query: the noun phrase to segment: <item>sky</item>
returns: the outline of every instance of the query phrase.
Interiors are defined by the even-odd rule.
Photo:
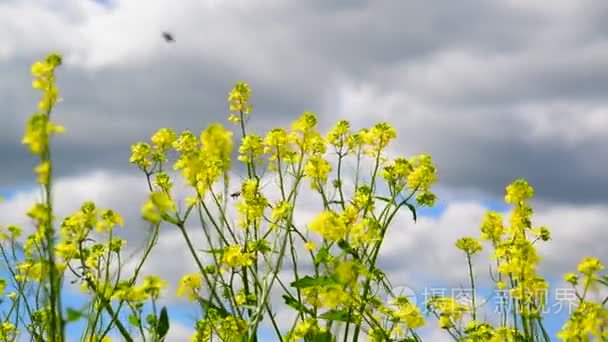
[[[388,1],[180,0],[85,1],[81,0],[5,0],[0,3],[0,192],[6,199],[0,206],[0,223],[28,223],[24,214],[36,195],[32,168],[36,161],[20,143],[26,118],[34,111],[38,95],[31,87],[30,65],[50,52],[62,53],[65,63],[58,71],[58,83],[63,98],[53,115],[68,131],[56,139],[54,156],[58,180],[58,213],[67,214],[77,209],[82,201],[91,199],[120,211],[127,220],[126,235],[137,239],[145,225],[139,218],[139,206],[145,198],[145,180],[128,161],[131,143],[148,138],[159,127],[200,131],[213,122],[227,122],[227,93],[237,81],[247,81],[253,90],[253,127],[260,131],[287,125],[305,111],[316,112],[322,131],[341,119],[349,120],[356,129],[387,120],[399,130],[390,152],[396,155],[431,154],[438,166],[438,208],[425,211],[415,225],[405,215],[390,233],[382,259],[397,283],[422,289],[430,284],[457,284],[462,281],[464,262],[452,243],[463,235],[476,235],[485,210],[509,211],[502,203],[505,186],[517,178],[526,178],[535,189],[533,225],[550,227],[554,240],[541,250],[543,276],[559,281],[562,274],[574,270],[580,258],[593,254],[607,262],[608,220],[608,100],[604,90],[608,88],[608,2],[556,0],[452,1]],[[186,271],[167,258],[181,243],[173,231],[163,231],[163,239],[147,270],[175,280]],[[177,341],[192,330],[186,322],[171,331]],[[177,42],[168,45],[161,37],[161,31],[172,31]]]

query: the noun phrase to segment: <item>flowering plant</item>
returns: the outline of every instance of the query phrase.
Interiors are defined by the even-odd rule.
[[[236,126],[235,132],[216,122],[197,134],[189,130],[177,133],[168,128],[159,129],[148,141],[132,145],[130,162],[144,174],[150,194],[140,210],[152,233],[130,277],[123,270],[125,241],[114,230],[125,223],[116,210],[99,208],[89,201],[59,223],[54,215],[51,137],[65,130],[51,121],[51,113],[59,98],[54,75],[63,60],[55,53],[32,65],[33,87],[42,91],[38,112],[29,119],[23,141],[41,161],[35,169],[42,192],[41,200],[28,211],[36,230],[22,239],[23,228],[12,225],[0,227],[0,250],[8,279],[0,282],[0,290],[7,291],[8,309],[0,318],[0,341],[15,341],[20,333],[35,341],[66,341],[66,326],[76,321],[84,322],[80,338],[85,341],[109,341],[112,333],[124,340],[165,341],[171,324],[167,307],[158,308],[158,300],[166,294],[167,282],[154,275],[143,276],[140,271],[157,243],[161,229],[178,229],[197,271],[182,276],[175,293],[201,308],[191,341],[258,341],[260,328],[269,327],[279,341],[357,341],[363,338],[375,341],[421,341],[417,329],[426,323],[419,307],[406,296],[392,295],[393,301],[387,304],[381,294],[391,294],[390,278],[377,265],[386,235],[400,210],[410,212],[415,222],[418,208],[433,206],[437,198],[430,188],[437,181],[437,171],[430,155],[391,158],[386,150],[398,132],[386,122],[355,131],[347,121],[338,121],[325,135],[318,130],[315,113],[305,112],[288,128],[273,128],[261,136],[247,129],[252,114],[251,91],[246,83],[238,83],[229,94],[229,121]],[[551,239],[547,227],[531,228],[532,209],[527,203],[534,190],[522,179],[507,187],[506,202],[515,205],[507,228],[498,212],[489,212],[483,220],[480,239],[466,237],[455,242],[466,256],[472,289],[476,288],[472,257],[483,249],[479,240],[487,241],[494,251],[494,286],[511,291],[515,306],[512,312],[502,312],[495,327],[479,318],[475,300],[467,307],[448,297],[435,297],[428,306],[448,334],[458,341],[549,341],[540,310],[545,303],[536,291],[548,288],[547,282],[537,274],[538,255],[534,245]],[[579,265],[579,274],[566,274],[566,281],[580,289],[578,306],[558,336],[568,341],[608,338],[607,299],[600,303],[588,300],[588,293],[608,284],[608,278],[599,274],[603,267],[599,260],[589,257]],[[82,308],[65,308],[63,298],[67,283],[78,283],[89,299]],[[299,209],[302,198],[319,198],[319,211],[309,219]],[[277,320],[289,310],[292,321]],[[186,194],[177,190],[176,183],[186,188]]]

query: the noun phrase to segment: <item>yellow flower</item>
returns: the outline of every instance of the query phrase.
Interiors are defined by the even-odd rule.
[[[330,211],[324,211],[313,220],[309,225],[309,229],[317,233],[322,237],[329,240],[336,241],[343,240],[346,236],[348,232],[348,228],[347,227],[342,220],[339,219],[338,215]]]
[[[315,243],[311,241],[307,241],[304,246],[305,246],[306,249],[310,251],[314,250],[316,247]]]
[[[168,128],[161,128],[151,137],[151,141],[153,144],[154,148],[161,152],[165,152],[168,148],[172,146],[173,142],[177,139],[174,131]]]
[[[132,145],[131,148],[132,154],[129,161],[143,169],[150,167],[152,165],[151,158],[150,160],[152,151],[149,144],[142,142]]]
[[[246,296],[243,292],[239,293],[235,296],[235,301],[237,305],[241,305],[245,303],[246,303]]]
[[[328,175],[331,171],[331,167],[328,161],[317,155],[313,155],[308,159],[307,163],[304,168],[305,175],[311,180],[311,189],[321,190],[326,183],[328,178]]]
[[[481,233],[482,231],[481,239],[485,240],[489,240],[496,244],[500,241],[505,231],[503,224],[503,218],[501,214],[497,212],[493,211],[488,211],[485,215],[482,222],[481,227]]]
[[[0,340],[3,341],[12,341],[16,340],[18,334],[18,330],[17,329],[12,323],[8,322],[4,322],[0,324]]]
[[[232,139],[233,133],[230,131],[225,129],[223,125],[216,123],[208,126],[201,134],[200,138],[203,150],[206,155],[221,161],[221,166],[223,170],[228,170],[230,167],[230,157],[233,145]]]
[[[326,139],[328,143],[334,146],[339,149],[346,145],[348,140],[350,136],[350,123],[345,120],[339,120],[336,124],[328,133]]]
[[[328,285],[321,288],[318,294],[319,306],[327,308],[334,309],[338,306],[346,304],[349,300],[349,294],[345,291],[341,285]]]
[[[608,325],[608,311],[598,303],[583,301],[577,309],[570,315],[569,319],[557,335],[557,337],[565,341],[606,341],[608,338],[608,332],[606,328]]]
[[[235,86],[231,91],[228,96],[229,106],[230,111],[239,114],[250,114],[252,107],[249,103],[249,99],[251,96],[251,90],[246,82],[238,82]],[[240,122],[240,119],[236,120],[232,116],[230,121],[235,122]]]
[[[564,280],[569,283],[575,286],[578,282],[578,275],[577,275],[573,273],[568,273],[564,275]]]
[[[242,139],[241,147],[240,145],[239,149],[239,153],[238,160],[244,163],[248,163],[252,161],[256,164],[260,164],[264,160],[260,157],[264,151],[263,139],[259,136],[253,134],[249,134]]]
[[[316,127],[317,121],[316,115],[311,112],[304,112],[292,125],[292,130],[298,132],[304,133],[308,132]]]
[[[455,244],[457,248],[462,250],[466,253],[470,255],[475,254],[481,251],[482,250],[482,246],[481,245],[478,241],[474,239],[469,237],[465,237],[458,240],[457,240],[456,244]]]
[[[38,182],[43,185],[47,185],[49,183],[50,177],[50,172],[51,166],[49,161],[44,161],[35,168],[35,171],[38,176]]]
[[[123,218],[117,213],[110,209],[108,209],[101,212],[101,220],[97,222],[96,229],[99,232],[107,232],[111,230],[115,226],[123,226],[124,222]]]
[[[255,256],[251,253],[243,252],[241,246],[236,245],[232,245],[225,248],[222,255],[222,263],[230,267],[251,266],[255,260]]]
[[[191,131],[185,130],[187,131],[182,132],[179,138],[173,142],[172,146],[176,151],[184,153],[192,152],[198,148],[198,141],[195,135]]]
[[[437,178],[436,173],[436,168],[434,164],[430,155],[423,154],[413,157],[410,162],[413,167],[413,171],[410,172],[407,176],[407,183],[408,187],[412,190],[417,190],[425,192],[429,191],[431,185],[436,182]]]
[[[187,295],[190,300],[195,300],[197,297],[197,293],[200,289],[202,285],[202,278],[201,274],[197,273],[192,273],[183,276],[179,282],[178,287],[176,293],[177,296],[182,296]]]
[[[280,128],[270,130],[263,139],[264,153],[268,155],[269,169],[272,170],[277,170],[279,165],[279,160],[282,164],[284,169],[286,163],[295,162],[296,160],[295,155],[290,144],[290,137],[284,129]]]
[[[167,282],[163,280],[156,276],[147,276],[144,280],[142,286],[144,292],[154,299],[156,299],[160,296],[161,290],[167,287]]]
[[[386,122],[382,122],[375,125],[363,135],[363,140],[370,148],[365,152],[375,157],[380,152],[387,147],[391,140],[395,139],[397,135],[395,128]]]
[[[505,202],[511,204],[518,204],[524,201],[533,197],[534,196],[534,192],[533,188],[529,185],[527,181],[523,179],[519,179],[507,186],[506,191]]]
[[[424,318],[421,313],[418,307],[411,303],[407,297],[403,296],[399,296],[394,299],[394,304],[398,307],[394,315],[397,319],[404,323],[409,329],[413,329],[418,328],[424,325]]]
[[[163,191],[168,192],[170,191],[173,185],[170,177],[166,172],[162,171],[161,170],[156,176],[154,183],[163,190]]]
[[[578,267],[578,271],[583,274],[588,276],[599,271],[603,270],[604,268],[600,260],[594,257],[588,257],[584,259],[579,263]]]
[[[153,223],[158,223],[161,219],[163,214],[175,211],[175,204],[167,193],[158,191],[150,194],[148,201],[143,204],[141,211],[143,218]]]
[[[281,201],[274,205],[271,213],[271,217],[273,222],[273,227],[279,224],[279,222],[288,220],[293,209],[292,205],[289,202],[285,201]]]

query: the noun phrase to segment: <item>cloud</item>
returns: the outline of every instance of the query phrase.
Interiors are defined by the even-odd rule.
[[[389,234],[381,261],[390,271],[395,284],[412,284],[418,288],[437,282],[455,284],[465,282],[463,257],[452,245],[459,236],[476,235],[486,205],[500,203],[505,186],[520,176],[529,179],[537,193],[535,225],[548,225],[554,239],[541,249],[543,274],[552,279],[574,269],[580,258],[590,254],[608,259],[601,242],[607,239],[603,225],[608,207],[603,189],[608,188],[608,118],[608,104],[602,91],[608,86],[608,45],[604,40],[606,8],[591,0],[551,2],[512,0],[496,3],[468,0],[439,5],[432,2],[374,2],[361,0],[331,3],[319,0],[294,3],[275,0],[233,2],[185,0],[178,5],[170,1],[112,1],[107,4],[78,0],[55,1],[11,0],[0,3],[0,102],[2,106],[0,117],[0,189],[14,193],[0,208],[3,223],[29,224],[24,214],[38,194],[31,190],[35,160],[20,143],[26,118],[34,111],[38,94],[30,88],[29,66],[50,51],[62,52],[66,63],[57,72],[63,99],[52,116],[69,130],[55,140],[54,151],[58,213],[66,216],[87,199],[98,200],[100,206],[116,208],[128,221],[122,231],[134,249],[145,238],[146,226],[139,218],[139,206],[147,194],[143,177],[128,162],[130,144],[147,138],[158,128],[192,129],[196,134],[211,122],[225,122],[227,111],[226,95],[236,81],[246,80],[253,89],[252,131],[263,132],[271,127],[286,125],[307,109],[318,113],[323,130],[339,119],[350,119],[356,129],[384,119],[396,125],[400,136],[391,147],[391,155],[431,154],[439,166],[442,210],[413,224],[405,211]],[[193,265],[175,262],[176,258],[190,260],[177,230],[162,230],[161,240],[144,271],[168,277],[173,283]],[[301,218],[305,222],[315,214],[318,200],[303,197]],[[159,35],[166,29],[176,36],[176,44],[166,44]],[[480,277],[487,274],[482,256],[477,269]],[[24,25],[24,16],[37,24]]]
[[[432,153],[440,165],[442,184],[455,188],[474,188],[494,196],[515,177],[529,177],[546,200],[582,203],[604,203],[600,189],[608,185],[608,161],[601,152],[606,142],[604,89],[608,79],[605,69],[608,46],[601,40],[603,8],[589,1],[553,6],[517,1],[498,3],[467,1],[441,6],[426,2],[383,2],[355,1],[331,5],[318,1],[297,4],[278,1],[246,2],[184,1],[178,6],[168,1],[113,2],[109,5],[83,1],[48,2],[12,1],[3,3],[4,46],[0,52],[0,71],[6,76],[0,84],[4,109],[0,129],[1,152],[11,169],[2,169],[2,187],[27,183],[25,170],[33,164],[18,144],[26,117],[34,108],[36,95],[29,88],[28,64],[54,49],[64,53],[66,64],[59,72],[59,81],[65,100],[58,108],[54,118],[67,126],[69,134],[57,139],[56,158],[60,161],[59,174],[72,175],[98,168],[124,172],[130,143],[146,138],[158,127],[202,129],[207,123],[226,120],[226,93],[237,80],[247,80],[253,88],[254,124],[258,130],[287,123],[305,110],[317,111],[325,127],[341,116],[362,124],[385,119],[398,125],[400,137],[395,149]],[[177,44],[165,44],[159,34],[166,29],[175,33]],[[25,16],[36,18],[37,25],[22,25],[18,18]]]

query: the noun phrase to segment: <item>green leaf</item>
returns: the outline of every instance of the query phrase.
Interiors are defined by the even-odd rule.
[[[334,340],[333,336],[332,335],[329,331],[324,331],[326,332],[319,332],[315,333],[312,337],[312,340],[316,342],[333,342]]]
[[[128,316],[128,320],[130,324],[136,327],[140,327],[140,321],[138,317],[132,314]]]
[[[287,305],[293,308],[299,312],[304,312],[312,315],[313,311],[308,308],[304,305],[292,297],[287,295],[283,295],[282,297],[284,300],[286,305]]]
[[[337,284],[335,280],[331,278],[326,276],[322,276],[316,277],[305,276],[305,277],[298,279],[300,280],[295,281],[290,284],[292,287],[299,288],[306,288],[316,286],[323,286]]]
[[[360,258],[358,254],[346,240],[342,240],[338,242],[338,246],[347,253],[351,255],[356,259],[359,260]]]
[[[325,246],[320,249],[319,250],[315,256],[314,261],[315,265],[318,265],[324,262],[328,261],[329,257],[329,248],[326,246]]]
[[[151,313],[146,316],[146,321],[150,327],[154,327],[155,326],[157,322],[156,317],[153,313]]]
[[[83,315],[83,313],[79,311],[69,307],[67,309],[67,321],[70,322],[74,322],[79,320]]]
[[[340,310],[330,310],[320,315],[321,318],[332,321],[347,322],[349,322],[349,317],[348,312]]]
[[[409,208],[412,213],[414,222],[418,221],[417,220],[417,215],[415,206],[409,203],[406,203],[407,207]]]
[[[166,307],[163,307],[161,310],[159,320],[156,329],[157,336],[161,339],[165,337],[166,336],[169,329],[169,322],[168,315]]]

